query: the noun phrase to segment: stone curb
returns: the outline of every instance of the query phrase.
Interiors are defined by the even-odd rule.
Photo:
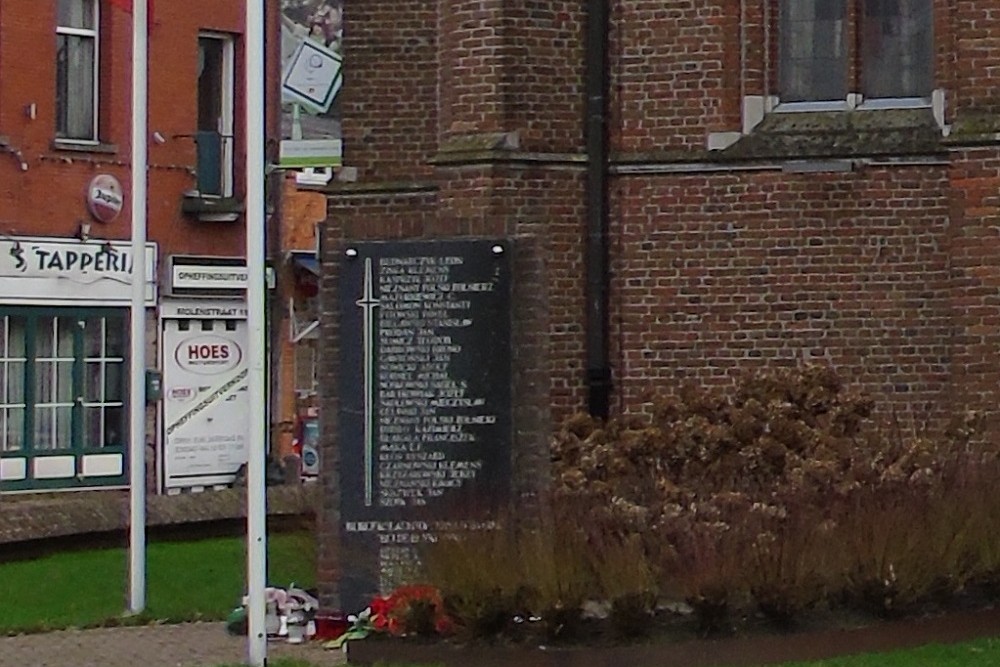
[[[126,530],[129,524],[129,501],[127,491],[88,491],[0,497],[0,545],[82,534]],[[174,495],[150,495],[147,500],[147,526],[158,527],[246,518],[246,494],[242,487]],[[314,516],[320,501],[317,484],[272,486],[267,489],[267,510],[270,517]]]

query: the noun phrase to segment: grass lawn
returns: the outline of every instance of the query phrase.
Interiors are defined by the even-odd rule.
[[[0,632],[98,624],[121,617],[127,598],[127,551],[124,547],[61,552],[30,560],[0,563]],[[246,563],[244,537],[223,537],[186,541],[150,541],[147,547],[147,618],[177,620],[199,618],[222,619],[239,603],[244,591]],[[269,534],[268,553],[268,583],[284,587],[293,582],[302,587],[312,587],[315,583],[315,545],[312,535],[302,532]]]
[[[913,649],[877,654],[867,654],[808,663],[800,662],[784,664],[780,667],[994,667],[1000,664],[1000,638],[991,638],[951,645],[931,645]]]

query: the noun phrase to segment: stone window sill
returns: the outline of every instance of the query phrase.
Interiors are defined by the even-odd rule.
[[[79,141],[60,139],[54,139],[51,145],[52,150],[80,153],[89,153],[114,154],[118,152],[118,146],[115,144],[111,144],[99,142]]]

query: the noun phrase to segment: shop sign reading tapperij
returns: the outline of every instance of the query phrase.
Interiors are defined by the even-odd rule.
[[[128,303],[131,298],[131,276],[132,268],[131,247],[128,242],[95,240],[84,241],[31,237],[6,237],[0,240],[0,297],[8,302],[16,301],[29,302],[54,300],[77,303]],[[142,263],[145,276],[147,305],[155,304],[156,243],[148,243]]]

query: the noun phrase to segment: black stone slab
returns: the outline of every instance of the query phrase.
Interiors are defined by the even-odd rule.
[[[361,610],[376,591],[386,592],[407,576],[418,546],[451,529],[487,527],[496,507],[506,504],[510,489],[511,417],[510,246],[503,240],[441,240],[360,243],[349,246],[342,261],[339,300],[342,357],[339,376],[341,471],[342,562],[341,595],[345,611]]]

